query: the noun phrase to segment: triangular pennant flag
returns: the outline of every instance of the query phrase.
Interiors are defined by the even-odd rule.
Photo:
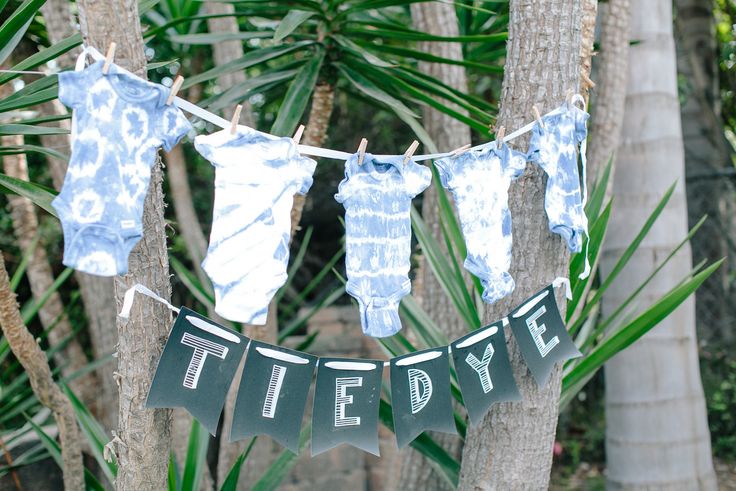
[[[266,434],[293,452],[299,453],[299,435],[305,406],[317,357],[304,353],[251,340],[244,366],[233,415],[233,420],[230,435],[230,441],[235,441],[251,436]]]
[[[468,412],[471,423],[475,425],[479,424],[492,404],[496,402],[521,400],[521,396],[515,382],[508,356],[504,328],[508,321],[504,319],[467,335],[452,343],[451,350],[459,385],[463,396],[463,402]]]
[[[313,456],[333,448],[342,443],[346,443],[379,456],[378,418],[383,367],[383,362],[371,360],[357,360],[333,358],[320,358],[317,373],[312,419],[312,433],[311,452]]]
[[[219,325],[185,307],[181,307],[162,354],[146,402],[146,407],[152,408],[167,407],[183,407],[195,417],[212,435],[216,434],[219,419],[230,384],[236,372],[249,339],[230,329]]]
[[[545,385],[556,362],[563,361],[581,356],[579,351],[568,334],[556,304],[554,287],[550,285],[526,301],[508,316],[515,337],[522,355],[537,383],[541,388]]]
[[[446,347],[417,352],[392,359],[390,363],[390,376],[394,430],[399,448],[404,447],[426,430],[434,430],[449,433],[456,433],[451,400],[449,359]]]

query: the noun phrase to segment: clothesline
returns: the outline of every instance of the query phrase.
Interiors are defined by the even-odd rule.
[[[204,109],[176,95],[173,100],[173,104],[183,110],[201,119],[209,122],[221,128],[226,129],[231,127],[231,122]],[[339,160],[347,160],[354,154],[341,151],[306,145],[299,144],[298,149],[301,154]],[[89,54],[95,61],[105,60],[105,56],[92,46],[85,46],[77,61],[76,69],[80,70],[84,68],[85,54]],[[502,141],[507,142],[532,130],[537,121],[533,121],[527,124],[503,137]],[[455,155],[451,152],[417,155],[410,157],[414,162],[439,159]],[[468,150],[477,150],[483,148],[488,144],[484,143],[472,147]],[[376,158],[381,159],[396,157],[396,155],[375,155]],[[120,66],[119,71],[133,75]],[[583,99],[578,95],[579,100],[585,105]],[[554,114],[554,110],[544,115]]]

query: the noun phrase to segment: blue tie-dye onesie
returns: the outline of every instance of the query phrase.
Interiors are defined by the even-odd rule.
[[[127,273],[127,257],[142,235],[142,220],[143,206],[149,183],[151,170],[159,145],[169,151],[192,127],[179,109],[165,104],[170,89],[123,72],[115,65],[111,65],[107,75],[103,74],[101,60],[82,71],[59,73],[59,100],[73,109],[72,134],[72,153],[62,190],[52,203],[61,222],[64,236],[64,264],[90,274],[108,276]]]
[[[195,137],[195,148],[216,167],[213,220],[208,251],[202,266],[212,281],[216,300],[216,312],[226,319],[249,324],[266,324],[268,306],[275,293],[286,282],[291,224],[290,216],[294,193],[306,194],[312,183],[316,162],[299,154],[297,146],[292,139],[272,136],[240,125],[235,136],[228,130]]]
[[[480,279],[484,289],[482,299],[488,303],[493,303],[513,291],[515,283],[508,271],[511,263],[512,253],[512,227],[511,216],[508,206],[508,189],[511,182],[523,173],[526,165],[526,156],[522,153],[514,151],[504,144],[499,150],[493,141],[482,149],[466,152],[456,157],[450,157],[434,162],[440,173],[442,185],[453,193],[467,250],[467,256],[464,263],[465,268]]]
[[[582,248],[582,235],[587,233],[588,222],[584,212],[581,194],[581,181],[578,168],[577,147],[586,139],[586,124],[589,114],[572,103],[565,103],[564,105],[543,117],[543,127],[538,123],[534,126],[529,147],[529,159],[538,164],[546,173],[548,177],[545,198],[545,208],[548,218],[550,231],[562,236],[571,252],[580,252]]]
[[[410,282],[408,274],[410,268],[411,234],[410,208],[412,199],[430,184],[431,170],[412,161],[404,166],[402,155],[379,161],[370,154],[365,154],[363,165],[359,167],[357,153],[345,162],[345,178],[340,184],[335,199],[345,206],[347,292],[359,302],[362,329],[367,336],[382,337],[393,335],[401,329],[398,308],[401,298],[410,292]]]

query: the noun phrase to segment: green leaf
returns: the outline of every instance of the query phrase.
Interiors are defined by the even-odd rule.
[[[14,124],[0,124],[0,135],[46,135],[65,134],[69,134],[69,131],[63,128],[39,126],[13,123]]]
[[[306,108],[317,81],[319,74],[325,55],[324,50],[319,49],[305,64],[299,71],[294,80],[287,91],[277,116],[271,128],[270,132],[275,135],[282,136],[287,136],[293,134]]]
[[[273,463],[268,467],[266,471],[252,487],[250,491],[269,491],[276,490],[285,476],[296,463],[297,455],[288,450],[283,450]],[[307,445],[311,431],[311,422],[303,428],[300,434],[299,453],[301,453]]]
[[[316,13],[297,10],[290,10],[288,14],[281,20],[273,36],[273,40],[278,43],[290,34],[303,23],[313,16]]]
[[[415,208],[411,209],[412,227],[429,265],[443,290],[447,293],[469,329],[474,329],[480,326],[479,314],[472,301],[463,282],[459,282],[440,245],[431,234],[427,226]]]
[[[111,485],[114,484],[115,478],[117,474],[117,464],[114,462],[107,462],[104,458],[104,446],[110,440],[101,424],[92,416],[88,409],[76,396],[68,387],[64,386],[64,390],[71,403],[76,415],[77,420],[82,431],[88,442],[92,454]]]
[[[585,356],[573,370],[562,379],[562,394],[571,391],[577,392],[584,382],[608,360],[637,340],[675,310],[689,296],[725,261],[722,259],[683,283],[675,287],[633,320],[620,328],[593,350],[589,355]]]
[[[63,462],[61,454],[61,446],[52,438],[39,426],[30,418],[26,414],[26,419],[38,436],[41,442],[61,470],[63,467]],[[104,491],[105,488],[101,485],[94,475],[86,468],[84,470],[85,486],[87,490],[100,491]]]
[[[252,450],[257,439],[257,437],[253,437],[244,452],[241,453],[234,463],[227,475],[225,480],[221,486],[220,491],[236,491],[238,481],[242,466]]]
[[[355,87],[369,97],[378,101],[395,111],[400,111],[414,118],[419,117],[400,101],[387,93],[357,71],[344,64],[337,64],[338,68],[343,74]]]
[[[604,293],[635,253],[665,207],[675,189],[676,183],[673,183],[667,190],[636,236],[623,253],[591,299],[587,302],[578,319],[572,326],[569,326],[570,331],[575,332],[579,329],[579,323],[583,322],[593,308],[600,300]]]
[[[462,66],[468,68],[475,69],[482,72],[493,73],[503,73],[503,68],[504,67],[448,58],[443,57],[431,54],[420,50],[389,45],[357,42],[367,48],[377,51],[417,60],[445,64]]]
[[[209,435],[206,429],[195,419],[193,419],[189,438],[187,453],[182,478],[182,491],[198,491],[200,483],[206,463],[207,451],[209,443]]]
[[[0,190],[4,189],[8,191],[30,199],[33,203],[42,208],[54,216],[57,216],[55,211],[51,205],[52,200],[57,196],[55,192],[41,185],[18,179],[8,176],[4,174],[0,174]]]
[[[174,43],[193,45],[208,45],[220,43],[225,41],[238,40],[245,40],[261,38],[268,38],[272,36],[271,32],[252,31],[250,32],[229,32],[211,33],[179,34],[167,36],[170,41]]]
[[[485,46],[489,43],[504,43],[508,37],[508,33],[504,32],[488,34],[453,36],[447,36],[435,35],[387,23],[369,21],[367,22],[359,22],[349,22],[343,32],[355,36],[361,36],[373,39],[377,38],[419,41],[457,42],[468,43],[472,42],[487,43],[483,45]]]
[[[26,0],[20,5],[0,27],[0,64],[3,64],[16,47],[24,35],[33,18],[41,7],[45,2],[45,0]]]
[[[49,47],[42,49],[13,66],[10,70],[17,71],[22,71],[34,68],[60,56],[65,53],[78,46],[82,43],[81,33],[77,33],[60,41]],[[0,76],[0,85],[5,83],[22,75],[21,73],[2,73]]]
[[[0,147],[0,155],[10,155],[23,154],[31,152],[40,153],[44,155],[64,161],[68,161],[69,157],[56,150],[36,145],[17,145],[13,146],[8,146]]]
[[[454,459],[426,433],[423,433],[409,445],[426,457],[428,461],[438,472],[453,489],[457,487],[459,479],[460,465],[457,460]],[[382,398],[379,408],[379,418],[383,425],[393,432],[394,430],[393,418],[391,405]]]
[[[315,43],[312,41],[304,41],[282,46],[283,45],[255,50],[247,53],[242,57],[224,64],[218,66],[191,77],[188,77],[182,85],[182,90],[197,84],[214,79],[225,73],[242,70],[246,68],[258,65],[265,62],[305,48]]]

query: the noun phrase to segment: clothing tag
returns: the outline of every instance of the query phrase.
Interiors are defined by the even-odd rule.
[[[120,223],[120,227],[124,229],[130,229],[135,227],[135,221],[131,219],[126,219],[128,220],[121,220]]]

